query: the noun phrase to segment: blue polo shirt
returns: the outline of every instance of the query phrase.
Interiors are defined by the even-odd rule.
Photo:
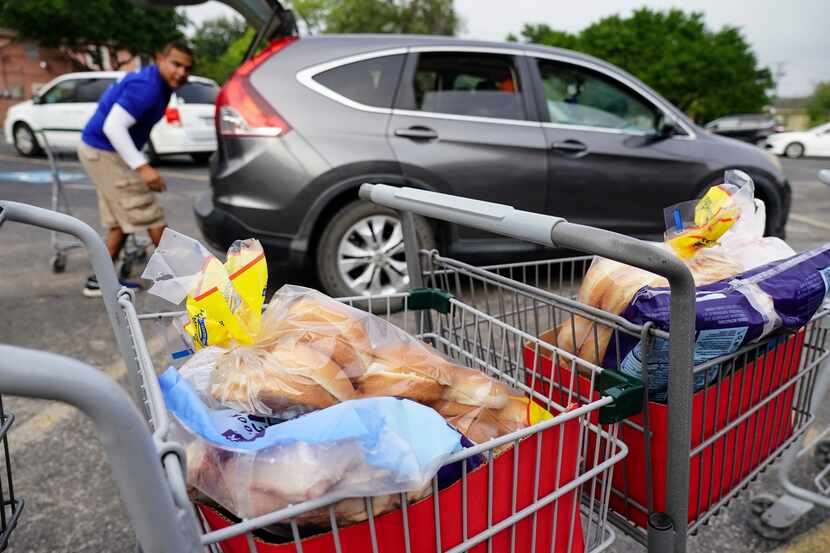
[[[114,148],[103,131],[103,125],[114,104],[118,104],[135,118],[136,122],[128,131],[137,149],[141,150],[148,141],[152,128],[163,117],[173,89],[161,78],[157,65],[151,65],[137,72],[130,73],[109,87],[99,101],[96,111],[83,129],[82,139],[85,144],[103,150],[114,151]]]

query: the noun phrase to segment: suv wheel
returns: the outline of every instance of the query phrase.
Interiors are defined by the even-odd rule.
[[[345,206],[334,216],[322,234],[317,250],[317,270],[320,281],[327,293],[335,297],[388,294],[405,291],[409,286],[409,277],[407,273],[401,220],[395,211],[364,201],[356,201]],[[416,217],[416,229],[420,248],[432,249],[435,245],[432,230],[423,219]]]
[[[33,131],[31,129],[26,123],[17,123],[13,129],[13,141],[15,149],[20,155],[28,157],[39,154],[41,150]]]
[[[786,157],[793,159],[802,157],[804,153],[804,146],[799,143],[795,142],[788,145],[787,146],[784,151]]]

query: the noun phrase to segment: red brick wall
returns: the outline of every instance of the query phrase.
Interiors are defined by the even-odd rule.
[[[61,74],[73,71],[74,67],[68,58],[57,50],[40,47],[30,43],[14,42],[11,36],[0,36],[0,121],[5,120],[5,113],[9,106],[31,98],[38,86],[42,86]],[[21,93],[21,97],[8,97],[13,91]]]

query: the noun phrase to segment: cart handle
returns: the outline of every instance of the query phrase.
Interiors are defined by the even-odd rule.
[[[69,215],[51,210],[16,202],[0,200],[0,226],[5,221],[11,221],[68,234],[77,237],[87,250],[89,259],[101,290],[105,308],[115,335],[121,356],[127,367],[133,391],[137,389],[137,362],[129,340],[128,328],[118,304],[119,291],[120,287],[110,255],[101,237],[87,224]]]
[[[359,197],[384,206],[547,246],[572,249],[608,258],[646,270],[667,278],[671,291],[670,316],[671,323],[669,360],[671,368],[668,386],[668,432],[672,438],[668,452],[667,485],[672,492],[667,501],[667,512],[673,523],[674,552],[685,552],[689,483],[689,457],[693,384],[693,357],[695,322],[695,285],[691,274],[685,264],[674,255],[647,242],[613,232],[588,226],[570,223],[563,218],[519,210],[510,206],[406,187],[365,183],[360,186]]]
[[[170,490],[167,486],[151,435],[144,419],[123,389],[110,377],[86,364],[60,355],[10,346],[0,345],[0,393],[32,398],[60,401],[76,407],[92,420],[98,431],[138,541],[146,553],[177,551],[195,553],[202,551],[198,526],[193,511],[176,508]]]

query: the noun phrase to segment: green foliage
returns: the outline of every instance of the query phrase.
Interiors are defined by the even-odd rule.
[[[224,81],[238,64],[244,54],[253,34],[248,35],[247,41],[243,38],[246,33],[246,24],[240,19],[219,18],[206,21],[197,29],[190,41],[194,52],[196,63],[195,73],[213,79],[220,83]],[[241,50],[239,54],[229,53],[232,49],[234,53]]]
[[[520,34],[524,41],[581,51],[612,63],[635,75],[699,122],[704,122],[727,114],[761,111],[769,102],[768,91],[774,86],[770,70],[758,67],[758,60],[737,27],[726,26],[714,33],[705,26],[702,13],[686,13],[680,10],[658,11],[642,8],[625,18],[615,15],[600,20],[576,34],[557,31],[545,24],[525,25]]]
[[[818,84],[808,101],[807,106],[807,111],[811,124],[818,125],[830,121],[830,81],[826,81]]]
[[[293,0],[291,6],[298,18],[303,24],[310,35],[321,32],[334,33],[393,33],[455,35],[460,26],[460,20],[454,9],[453,0]]]
[[[82,2],[70,0],[0,0],[0,26],[16,30],[20,38],[31,40],[48,47],[61,48],[75,52],[89,54],[92,60],[91,64],[77,63],[82,67],[89,69],[101,69],[103,64],[104,51],[108,51],[111,62],[115,65],[116,61],[115,51],[128,51],[131,55],[149,58],[166,43],[183,37],[182,29],[187,23],[187,18],[173,9],[149,9],[139,8],[127,0],[86,0]]]

